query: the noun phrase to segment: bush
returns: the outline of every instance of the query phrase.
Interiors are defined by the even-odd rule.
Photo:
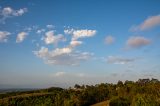
[[[130,106],[131,103],[130,102],[127,98],[121,97],[117,97],[119,96],[115,97],[112,97],[109,103],[109,106]]]

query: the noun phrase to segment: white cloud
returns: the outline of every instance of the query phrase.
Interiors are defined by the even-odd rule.
[[[66,74],[66,72],[58,72],[54,74],[56,75],[54,76],[58,77],[62,76]]]
[[[126,58],[122,57],[114,56],[108,56],[107,61],[107,63],[116,64],[125,64],[130,63],[135,61],[135,59]]]
[[[71,47],[75,47],[80,45],[84,42],[80,41],[74,41],[76,40],[70,42]]]
[[[108,45],[112,44],[113,42],[114,44],[115,38],[110,35],[105,38],[105,43]]]
[[[21,33],[18,33],[16,41],[16,43],[20,43],[21,42],[25,39],[28,34],[29,33],[23,32],[19,32]]]
[[[57,48],[51,51],[48,50],[48,48],[43,47],[38,51],[34,51],[34,54],[39,57],[43,59],[46,63],[50,64],[59,65],[78,65],[81,61],[85,61],[89,59],[93,54],[86,52],[74,52],[72,48]]]
[[[131,27],[131,31],[134,31],[141,30],[141,31],[153,28],[159,25],[160,25],[160,15],[156,15],[158,16],[153,16],[149,17],[145,20],[144,21],[144,22],[137,26],[133,26]]]
[[[65,41],[65,39],[63,35],[61,34],[55,35],[53,30],[46,32],[44,40],[46,44],[56,44],[61,41]]]
[[[91,37],[95,35],[97,31],[95,30],[87,30],[89,29],[81,30],[68,29],[64,30],[65,35],[66,34],[68,34],[72,35],[72,40],[76,40],[80,38],[82,38]]]
[[[53,51],[52,52],[52,56],[63,55],[64,54],[68,54],[72,52],[72,49],[70,48],[57,48]]]
[[[9,7],[5,7],[4,9],[3,7],[2,14],[2,15],[7,16],[13,14],[13,9]]]
[[[0,31],[0,42],[7,42],[7,37],[12,33],[5,31]]]
[[[48,48],[42,47],[40,47],[42,48],[38,51],[33,52],[39,57],[45,59],[45,56],[46,58],[49,54]]]
[[[69,73],[62,71],[58,71],[60,72],[57,72],[50,76],[55,77],[64,77],[62,78],[67,77],[85,77],[87,75],[83,73],[71,73],[67,72]]]
[[[13,13],[13,15],[16,16],[20,16],[24,14],[26,11],[27,13],[27,8],[21,8],[23,9],[15,10]]]
[[[22,30],[26,32],[36,31],[38,28],[38,26],[37,25],[33,25],[33,26],[26,27]]]
[[[73,33],[73,38],[71,39],[76,40],[80,38],[92,37],[93,36],[96,34],[96,30],[89,30],[85,29],[87,30],[75,30]]]
[[[45,63],[49,64],[58,65],[77,65],[81,63],[82,61],[86,61],[92,57],[90,56],[94,56],[93,55],[92,53],[84,52],[76,52],[74,48],[83,43],[82,41],[78,41],[77,38],[81,38],[93,36],[96,32],[94,29],[94,31],[90,30],[74,30],[70,32],[71,31],[67,30],[63,32],[66,34],[71,34],[72,36],[70,43],[69,42],[68,46],[62,48],[58,48],[58,47],[53,50],[48,50],[48,48],[43,47],[42,46],[40,50],[34,51],[34,53],[37,57],[42,58],[45,62]],[[64,36],[60,34],[56,35],[55,35],[53,30],[46,32],[45,37],[41,40],[44,40],[46,44],[56,44],[60,41],[64,41],[65,40]],[[80,36],[75,39],[74,38],[73,40],[74,36]],[[80,31],[81,33],[82,34],[77,34],[78,32],[76,31]],[[72,34],[70,33],[72,32]]]
[[[148,39],[140,36],[133,36],[129,38],[126,43],[127,48],[139,48],[150,44],[152,42]]]
[[[45,26],[50,29],[54,28],[54,26],[50,24]]]
[[[67,34],[73,34],[74,29],[68,29],[64,30],[64,33]]]
[[[27,8],[22,8],[18,10],[15,10],[10,7],[6,7],[1,10],[0,11],[0,18],[1,16],[0,21],[1,23],[5,23],[5,20],[8,18],[16,16],[21,16],[25,13],[27,12]]]
[[[44,30],[46,29],[38,29],[40,30],[36,30],[38,31],[35,33],[40,34],[46,31]]]

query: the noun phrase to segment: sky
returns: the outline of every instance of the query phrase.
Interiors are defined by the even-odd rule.
[[[117,83],[118,79],[123,81],[128,80],[136,81],[140,78],[155,78],[160,80],[160,5],[160,0],[129,0],[127,1],[123,0],[119,1],[115,0],[40,0],[0,0],[0,88],[44,88],[53,86],[64,87],[68,87],[77,84]]]

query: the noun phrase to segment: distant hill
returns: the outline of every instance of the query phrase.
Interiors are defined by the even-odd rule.
[[[3,89],[0,89],[0,93],[15,92],[19,92],[26,91],[38,90],[35,88],[36,89],[30,88],[10,88],[6,89],[7,88]]]
[[[135,82],[131,81],[126,81],[124,82],[120,81],[116,84],[103,83],[94,85],[81,85],[75,84],[75,86],[71,88],[65,89],[57,87],[53,87],[45,89],[29,90],[25,89],[19,90],[14,89],[8,90],[6,91],[11,91],[13,90],[15,92],[11,92],[1,93],[0,96],[0,106],[160,106],[160,82],[156,79],[139,79],[139,80]]]

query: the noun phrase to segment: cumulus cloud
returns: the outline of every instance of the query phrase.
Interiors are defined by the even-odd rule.
[[[135,61],[135,59],[127,58],[115,56],[108,56],[107,61],[107,63],[116,64],[125,64],[130,63]]]
[[[0,10],[0,18],[1,16],[0,21],[1,23],[5,23],[5,20],[8,18],[16,16],[21,16],[25,13],[27,12],[27,8],[22,8],[18,10],[15,10],[10,7],[6,7]]]
[[[96,30],[89,30],[85,29],[87,30],[75,30],[73,33],[73,38],[71,39],[76,40],[80,38],[92,37],[93,36],[96,34]]]
[[[56,44],[61,41],[65,41],[65,39],[63,35],[61,34],[55,35],[53,30],[46,32],[44,40],[46,44]]]
[[[112,44],[113,42],[114,44],[115,38],[110,35],[105,38],[105,43],[108,45]]]
[[[65,35],[66,34],[68,34],[72,35],[72,40],[76,40],[80,38],[84,38],[91,37],[95,35],[97,31],[95,30],[87,30],[89,29],[82,30],[84,29],[80,30],[68,29],[64,30]]]
[[[129,38],[126,43],[126,47],[129,48],[139,48],[150,44],[152,42],[148,39],[140,36],[133,36]]]
[[[145,21],[144,19],[144,23],[143,21],[140,25],[136,26],[132,26],[131,28],[131,31],[134,31],[141,30],[141,31],[153,28],[160,25],[160,15],[156,15],[158,16],[154,16],[148,17]]]
[[[16,43],[20,43],[25,39],[28,34],[29,33],[23,32],[19,32],[21,33],[18,33],[16,41]]]
[[[50,64],[59,65],[78,65],[81,61],[85,61],[89,59],[93,54],[86,52],[74,52],[73,49],[68,47],[69,48],[65,47],[67,48],[57,48],[53,50],[49,51],[48,48],[42,47],[40,50],[36,51],[34,51],[34,54],[39,57],[43,59],[46,63]]]
[[[83,43],[83,42],[76,39],[80,38],[83,38],[93,36],[96,32],[97,31],[87,30],[72,30],[72,28],[70,32],[70,30],[65,30],[64,33],[67,34],[71,34],[71,40],[69,44],[65,47],[61,48],[58,48],[58,47],[52,50],[49,50],[49,49],[45,47],[41,47],[41,49],[36,51],[34,51],[34,53],[37,57],[42,58],[45,62],[45,63],[49,64],[58,65],[77,65],[81,63],[82,61],[86,61],[92,57],[93,55],[93,53],[85,52],[79,52],[75,50],[75,48]],[[59,41],[63,41],[65,40],[63,35],[55,35],[53,30],[46,32],[44,40],[46,44],[55,44],[59,42]],[[76,32],[79,31],[81,32]],[[80,33],[82,34],[77,34]],[[76,38],[75,37],[76,35]]]
[[[72,50],[73,49],[69,48],[65,47],[67,48],[57,48],[53,51],[52,52],[52,56],[63,55],[64,54],[68,54],[72,52]]]
[[[7,37],[12,33],[5,31],[0,31],[0,42],[7,42]]]
[[[80,45],[84,42],[80,41],[78,41],[74,40],[70,42],[70,46],[73,47],[75,47]]]

